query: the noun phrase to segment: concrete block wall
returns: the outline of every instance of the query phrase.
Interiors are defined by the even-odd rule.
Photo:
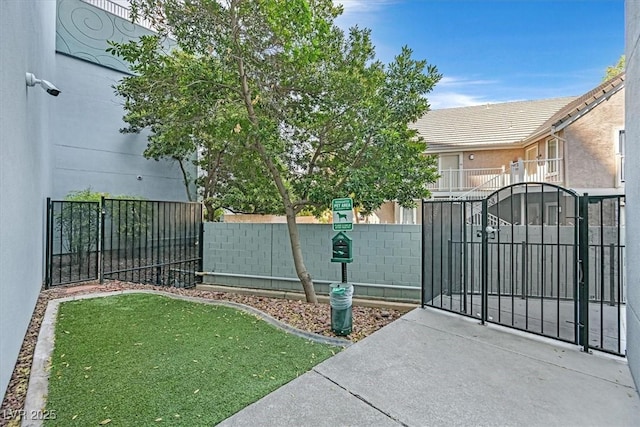
[[[289,236],[286,224],[207,223],[205,227],[203,269],[208,272],[231,273],[242,275],[259,276],[264,278],[232,277],[213,274],[205,277],[205,283],[212,283],[236,286],[270,289],[303,291],[296,275],[292,257]],[[417,225],[367,225],[355,225],[355,230],[347,233],[353,240],[353,263],[348,264],[348,280],[356,284],[356,296],[419,300],[420,295],[421,245],[421,227]],[[328,283],[341,281],[341,264],[331,262],[331,239],[335,234],[330,225],[318,224],[298,225],[305,264],[315,282],[317,293],[328,293]],[[296,279],[291,281],[268,279],[273,277]]]

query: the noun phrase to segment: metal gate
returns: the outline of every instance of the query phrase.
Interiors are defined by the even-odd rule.
[[[111,279],[178,287],[192,287],[197,283],[196,271],[201,270],[202,256],[202,205],[198,203],[114,199],[102,198],[101,202],[47,201],[46,276],[45,287],[85,281]]]
[[[455,312],[489,322],[561,340],[624,355],[624,301],[623,284],[624,240],[621,196],[593,199],[552,184],[540,183],[522,183],[505,187],[480,200],[423,201],[423,259],[422,304]]]

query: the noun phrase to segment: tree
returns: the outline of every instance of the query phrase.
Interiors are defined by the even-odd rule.
[[[626,56],[622,54],[617,63],[613,66],[608,66],[605,71],[605,74],[602,81],[604,82],[614,77],[625,71]]]
[[[408,125],[428,110],[427,94],[441,77],[436,68],[423,61],[413,59],[411,50],[405,46],[391,64],[385,65],[376,60],[369,30],[354,27],[346,34],[333,23],[343,8],[334,6],[331,0],[132,0],[133,17],[143,16],[151,20],[161,36],[172,36],[179,47],[164,58],[150,52],[159,46],[144,48],[145,39],[136,45],[114,45],[113,51],[136,64],[135,70],[143,80],[148,75],[160,80],[146,80],[156,88],[168,86],[158,94],[148,86],[137,95],[125,83],[118,90],[127,100],[127,122],[132,124],[139,101],[145,112],[159,105],[171,112],[162,111],[151,127],[153,135],[162,135],[162,155],[184,154],[208,140],[216,153],[224,152],[225,190],[245,195],[265,191],[269,201],[271,193],[277,195],[280,209],[286,216],[295,268],[308,301],[317,302],[312,280],[304,264],[296,217],[304,209],[318,214],[327,209],[333,197],[350,195],[362,213],[371,212],[387,200],[396,200],[403,206],[414,206],[414,200],[428,195],[426,184],[436,179],[435,159],[424,155],[425,143]],[[156,74],[156,68],[182,56],[181,66]],[[196,134],[186,124],[194,122],[194,116],[200,119]],[[176,112],[176,92],[185,107]],[[173,138],[174,125],[181,140]],[[143,120],[135,126],[148,126]]]

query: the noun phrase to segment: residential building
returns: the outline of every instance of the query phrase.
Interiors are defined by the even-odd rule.
[[[533,101],[514,102],[432,111],[419,120],[415,126],[428,142],[427,154],[438,154],[440,179],[430,187],[435,198],[464,198],[481,197],[503,186],[519,182],[549,182],[581,192],[622,192],[624,180],[621,165],[624,160],[624,73],[575,98],[561,98]]]
[[[624,194],[625,124],[625,74],[622,73],[581,96],[527,101],[519,101],[430,111],[413,124],[429,145],[425,154],[438,156],[439,179],[429,186],[434,199],[480,199],[507,185],[524,182],[539,182],[550,183],[574,190],[580,194]],[[382,223],[420,223],[418,210],[402,208],[394,204],[388,204],[376,213]],[[544,212],[530,212],[537,223],[558,220],[557,211],[550,207]]]

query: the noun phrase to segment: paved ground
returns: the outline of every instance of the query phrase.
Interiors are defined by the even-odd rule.
[[[515,327],[522,330],[526,330],[549,337],[560,338],[566,341],[573,341],[575,336],[575,305],[573,301],[547,298],[543,302],[538,298],[521,299],[517,297],[489,295],[487,299],[488,303],[488,317],[492,323]],[[589,333],[590,345],[595,348],[600,348],[620,354],[624,354],[626,347],[626,308],[624,304],[611,306],[605,302],[603,303],[589,302]],[[438,296],[428,303],[429,306],[443,308],[456,312],[461,312],[466,306],[459,294],[449,296]],[[481,296],[467,294],[465,299],[467,312],[473,316],[480,317],[481,307]]]
[[[626,361],[605,355],[581,353],[577,347],[498,328],[479,325],[476,321],[428,309],[417,309],[362,341],[351,346],[339,354],[223,422],[222,426],[340,426],[513,425],[541,425],[637,426],[640,422],[640,399],[631,378]]]

